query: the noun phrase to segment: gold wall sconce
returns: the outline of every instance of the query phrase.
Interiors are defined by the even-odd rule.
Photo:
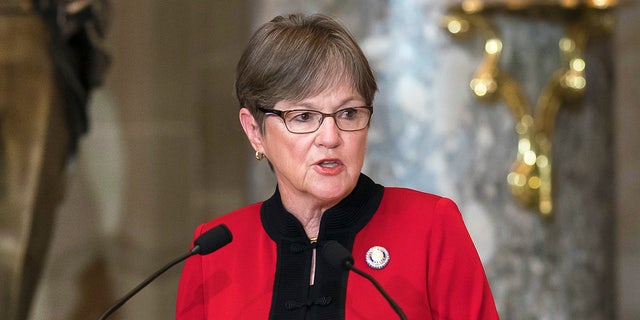
[[[527,207],[536,208],[543,217],[552,217],[553,208],[552,193],[552,167],[551,154],[552,138],[557,112],[561,105],[578,102],[587,87],[585,72],[587,66],[584,55],[589,39],[598,34],[611,31],[615,22],[612,10],[618,4],[617,0],[516,0],[496,1],[464,0],[463,2],[449,7],[442,21],[443,27],[453,38],[460,39],[475,33],[484,38],[484,57],[470,84],[473,94],[482,101],[502,100],[514,116],[515,130],[519,137],[516,158],[507,177],[511,192],[518,202]],[[497,14],[517,15],[543,19],[554,19],[564,25],[564,35],[558,43],[562,66],[553,73],[534,104],[529,101],[521,84],[499,67],[503,43],[497,28],[492,19]]]

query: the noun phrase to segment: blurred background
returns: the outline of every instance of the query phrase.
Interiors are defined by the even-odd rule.
[[[111,15],[105,46],[112,59],[104,83],[90,95],[88,132],[80,138],[77,151],[64,167],[64,191],[51,223],[52,233],[29,319],[93,319],[160,266],[188,250],[195,226],[236,208],[265,198],[273,192],[274,182],[265,162],[257,163],[237,121],[238,104],[233,95],[234,67],[253,29],[278,14],[292,12],[323,12],[337,17],[349,27],[369,58],[380,84],[364,171],[380,184],[405,186],[450,197],[458,203],[482,259],[503,319],[636,319],[640,311],[640,217],[640,132],[639,87],[640,59],[640,9],[635,2],[624,2],[615,12],[614,29],[590,38],[585,54],[587,87],[582,101],[558,111],[553,136],[553,219],[544,219],[537,209],[523,206],[510,194],[507,176],[518,149],[518,136],[510,109],[501,101],[478,101],[468,86],[484,54],[482,38],[453,39],[442,26],[442,19],[456,3],[443,0],[394,0],[306,1],[139,0],[111,2]],[[565,31],[563,20],[501,12],[494,17],[503,45],[501,67],[519,82],[533,105],[554,71],[562,65],[558,44]],[[180,265],[159,278],[115,314],[112,319],[172,319]]]

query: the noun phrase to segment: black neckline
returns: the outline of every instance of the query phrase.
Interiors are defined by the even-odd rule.
[[[346,198],[333,207],[325,211],[322,218],[317,241],[326,240],[339,240],[334,237],[344,234],[355,234],[366,225],[377,209],[381,199],[384,188],[365,175],[360,174],[356,187]],[[296,217],[285,209],[282,203],[279,191],[276,187],[274,194],[264,202],[261,208],[261,217],[264,229],[275,242],[284,239],[303,241],[308,240],[303,227]]]
[[[316,260],[315,281],[314,286],[309,286],[310,268],[314,248],[322,247],[327,240],[336,240],[351,252],[356,234],[370,221],[379,206],[384,189],[362,173],[353,192],[335,206],[325,211],[322,217],[317,242],[311,245],[300,222],[284,208],[277,188],[272,197],[265,201],[261,208],[261,218],[264,229],[277,245],[277,261],[270,315],[270,319],[293,319],[297,320],[308,319],[344,319],[347,278],[348,272],[344,270],[337,270],[318,256]]]

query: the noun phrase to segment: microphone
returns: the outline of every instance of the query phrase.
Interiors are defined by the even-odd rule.
[[[232,241],[232,235],[228,228],[223,223],[207,231],[198,237],[194,242],[193,248],[188,252],[168,263],[142,282],[123,297],[115,304],[101,315],[99,320],[103,320],[112,314],[136,294],[159,276],[172,267],[177,264],[196,254],[203,255],[209,254],[219,249]]]
[[[406,316],[398,304],[392,299],[375,278],[359,269],[353,265],[354,260],[349,251],[338,242],[334,240],[330,240],[323,245],[321,250],[321,254],[326,261],[333,266],[340,269],[344,269],[352,271],[370,281],[377,289],[379,291],[402,320],[407,320]]]

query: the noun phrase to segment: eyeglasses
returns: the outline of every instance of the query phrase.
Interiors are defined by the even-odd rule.
[[[267,115],[276,115],[283,119],[285,126],[290,133],[300,134],[311,133],[317,131],[326,117],[332,117],[340,130],[345,131],[358,131],[368,127],[373,110],[372,106],[361,106],[357,107],[350,107],[339,110],[333,113],[325,113],[313,110],[304,110],[300,109],[283,111],[258,107],[259,110]]]

